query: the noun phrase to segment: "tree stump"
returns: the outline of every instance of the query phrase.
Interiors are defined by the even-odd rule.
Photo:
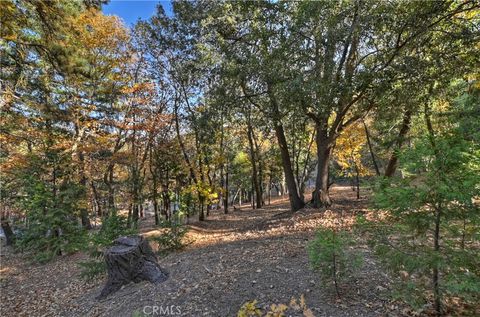
[[[157,284],[166,280],[168,275],[157,263],[156,257],[147,240],[141,236],[135,235],[121,237],[115,240],[113,246],[106,250],[104,255],[107,267],[108,274],[108,278],[107,282],[98,298],[99,299],[105,298],[112,293],[118,291],[122,286],[132,282],[137,283],[144,280]]]

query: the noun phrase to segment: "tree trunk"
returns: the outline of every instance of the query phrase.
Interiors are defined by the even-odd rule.
[[[225,174],[225,184],[223,200],[224,212],[226,215],[228,212],[228,208],[229,190],[229,176],[228,163],[228,159],[227,162],[225,166],[226,169]]]
[[[289,198],[291,209],[292,211],[296,211],[304,207],[304,201],[300,198],[292,167],[290,156],[283,126],[281,122],[281,116],[277,99],[272,89],[271,83],[268,83],[268,92],[270,99],[272,112],[273,116],[274,126],[275,132],[280,150],[281,153],[282,165],[289,194]]]
[[[139,183],[139,178],[137,166],[136,162],[134,162],[131,171],[131,183],[132,189],[131,187],[132,209],[132,224],[135,225],[137,224],[140,216],[139,209],[139,201],[140,203],[139,192],[140,188]]]
[[[262,204],[262,197],[260,185],[258,177],[257,164],[257,157],[255,154],[254,140],[253,132],[253,128],[249,122],[247,126],[247,133],[249,145],[250,152],[250,156],[252,167],[252,187],[255,192],[256,202],[256,208],[261,208]],[[255,209],[255,204],[252,198],[252,205]]]
[[[377,176],[380,176],[380,171],[377,163],[375,157],[372,146],[369,132],[366,124],[364,120],[362,120],[364,126],[367,142],[372,160],[373,165]]]
[[[92,179],[91,184],[91,186],[93,194],[94,200],[96,206],[96,210],[97,216],[101,217],[102,215],[102,211],[101,207],[100,198],[97,191],[96,187]]]
[[[109,171],[108,180],[109,187],[108,188],[108,203],[109,213],[115,213],[116,215],[115,197],[114,178],[114,174],[113,165],[112,167]]]
[[[442,213],[442,206],[440,202],[435,207],[435,225],[433,241],[434,241],[434,254],[437,256],[433,264],[433,269],[432,280],[434,296],[434,305],[437,316],[443,316],[443,310],[441,300],[441,295],[439,283],[440,275],[439,271],[440,249],[440,229]],[[435,134],[432,123],[430,117],[430,109],[427,101],[424,106],[424,111],[425,121],[427,128],[429,139],[437,160],[439,160],[441,154],[438,150],[435,140]],[[430,91],[432,88],[430,86]]]
[[[271,193],[272,187],[271,189],[272,180],[272,176],[270,173],[269,177],[268,188],[268,205],[272,204],[271,203]]]
[[[78,153],[79,162],[80,184],[85,197],[86,199],[87,191],[87,179],[85,175],[85,165],[84,156],[83,154],[80,150]],[[88,211],[86,207],[82,207],[80,210],[81,221],[84,228],[88,230],[92,229],[92,226],[88,215]]]
[[[224,169],[224,165],[225,164],[221,163],[219,168],[220,170],[220,191],[218,195],[219,195],[219,203],[217,209],[219,209],[221,204],[223,204],[225,191],[225,180]],[[225,210],[225,205],[224,208],[224,213],[227,214],[229,210]]]
[[[114,175],[113,173],[114,169],[114,164],[109,164],[107,170],[104,175],[104,183],[106,186],[108,190],[106,214],[105,216],[108,216],[116,212],[114,201],[114,189],[113,185]]]
[[[158,189],[157,182],[154,175],[152,193],[152,197],[154,212],[155,225],[159,225],[160,223],[159,215],[158,196]]]
[[[397,167],[398,159],[398,153],[403,145],[407,134],[410,128],[411,119],[412,115],[412,110],[407,110],[404,115],[404,116],[397,140],[390,159],[386,168],[385,173],[385,177],[392,177],[395,173]]]
[[[311,170],[309,169],[310,161],[310,154],[312,146],[315,141],[315,139],[316,131],[314,130],[311,137],[307,150],[307,153],[305,163],[300,181],[298,184],[299,188],[300,195],[303,201],[305,193],[305,185],[307,178],[311,173]]]
[[[166,220],[168,220],[170,219],[169,214],[170,198],[169,197],[168,190],[163,189],[162,194],[163,210],[163,214]]]
[[[264,200],[264,196],[263,175],[263,163],[259,146],[253,130],[252,128],[252,137],[253,143],[255,147],[255,157],[258,163],[258,172],[257,185],[258,187],[256,191],[257,195],[257,208],[261,208],[265,203]]]
[[[130,203],[128,208],[127,223],[129,227],[130,227],[132,219],[132,213],[133,205]]]
[[[228,198],[229,194],[228,181],[228,154],[225,153],[224,130],[223,115],[223,111],[222,113],[221,130],[220,151],[222,155],[225,160],[225,163],[222,159],[222,162],[220,166],[220,173],[222,193],[220,201],[224,203],[223,204],[224,214],[228,214]]]
[[[158,176],[156,172],[156,169],[152,166],[153,154],[153,150],[151,147],[150,152],[150,158],[151,156],[149,168],[150,166],[150,172],[152,176],[152,190],[151,192],[154,211],[155,226],[160,224],[159,214],[158,197]]]
[[[6,239],[6,245],[11,245],[13,244],[15,240],[15,236],[7,218],[7,217],[2,215],[1,222],[1,226],[5,235]]]
[[[326,128],[322,128],[318,123],[316,127],[317,131],[316,135],[317,151],[317,167],[316,186],[315,190],[312,195],[313,203],[314,208],[329,207],[331,204],[331,200],[328,193],[329,185],[329,165],[332,148],[330,143],[328,139],[327,132]]]
[[[439,275],[438,260],[436,260],[434,264],[433,270],[433,274],[432,278],[434,293],[434,303],[435,309],[437,316],[441,316],[443,312],[441,302],[441,297],[439,283]],[[435,220],[434,243],[434,250],[437,255],[439,255],[440,247],[439,240],[440,242],[440,233],[441,211],[439,206],[435,212]]]
[[[230,206],[234,206],[235,205],[235,201],[241,190],[241,188],[239,188],[233,197],[230,202]]]
[[[280,149],[282,161],[282,166],[284,171],[285,179],[288,190],[291,209],[292,211],[296,211],[304,207],[304,203],[299,196],[297,186],[293,172],[289,153],[283,127],[279,122],[275,126],[276,135]]]
[[[359,175],[359,171],[358,167],[356,163],[354,163],[355,170],[356,174],[356,194],[357,200],[360,199],[360,184]]]
[[[190,175],[190,177],[196,185],[198,183],[195,172],[194,168],[190,160],[187,152],[186,147],[181,137],[179,120],[178,113],[178,107],[177,100],[175,100],[174,107],[174,112],[175,126],[178,143],[179,143],[185,162],[189,169]]]
[[[139,207],[136,202],[136,199],[134,199],[134,202],[132,204],[132,223],[134,226],[138,223],[139,217]]]
[[[203,221],[205,220],[204,205],[205,199],[201,196],[199,195],[200,210],[199,217],[199,221]]]
[[[158,202],[157,198],[156,196],[153,200],[154,213],[155,225],[159,225],[160,224]]]
[[[137,283],[144,280],[157,284],[165,281],[168,277],[167,272],[161,269],[153,252],[147,240],[141,236],[128,236],[115,239],[114,245],[107,250],[104,255],[108,273],[108,279],[106,284],[97,299],[101,299],[106,297],[112,293],[118,291],[122,286],[133,282]]]

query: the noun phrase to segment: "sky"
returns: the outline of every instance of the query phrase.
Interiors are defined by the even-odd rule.
[[[110,15],[116,15],[122,18],[127,26],[132,26],[140,18],[144,20],[148,19],[156,12],[156,8],[157,4],[161,4],[164,8],[168,16],[172,10],[171,1],[140,0],[111,0],[107,5],[103,5],[102,10],[105,14]]]

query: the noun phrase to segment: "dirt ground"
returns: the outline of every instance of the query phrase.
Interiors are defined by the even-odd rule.
[[[336,298],[333,286],[322,281],[317,274],[310,269],[306,247],[318,226],[338,224],[339,218],[346,225],[353,220],[356,214],[368,211],[365,198],[356,200],[350,187],[335,187],[332,194],[334,205],[328,210],[304,209],[292,215],[288,210],[289,205],[287,199],[280,199],[261,209],[253,210],[246,206],[224,215],[221,211],[213,211],[206,222],[191,222],[187,240],[192,242],[183,250],[159,259],[159,264],[169,272],[169,279],[158,286],[147,283],[129,284],[116,293],[101,301],[95,299],[103,287],[104,277],[88,284],[80,278],[78,262],[87,258],[81,253],[63,257],[45,265],[32,265],[20,254],[13,254],[9,248],[2,248],[0,275],[1,295],[0,316],[142,316],[151,314],[153,306],[170,308],[177,316],[235,316],[244,302],[255,300],[263,307],[281,303],[288,304],[292,297],[300,298],[303,294],[307,305],[315,316],[400,316],[408,313],[404,308],[388,299],[386,292],[389,288],[389,280],[372,257],[368,248],[360,244],[359,249],[364,255],[363,267],[347,282],[341,285],[342,298]],[[156,233],[151,219],[142,220],[141,231],[146,236]]]

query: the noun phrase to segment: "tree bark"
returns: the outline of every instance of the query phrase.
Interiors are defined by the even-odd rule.
[[[435,309],[437,316],[441,316],[443,312],[441,302],[441,296],[439,284],[439,265],[437,261],[434,263],[432,279],[434,292],[434,303]],[[440,243],[439,245],[440,237],[441,207],[437,207],[435,213],[435,219],[434,242],[434,248],[435,254],[439,255],[440,251]]]
[[[271,203],[271,192],[272,176],[270,172],[269,176],[268,187],[267,185],[268,193],[268,205],[272,204]]]
[[[305,189],[305,183],[307,178],[311,173],[311,169],[309,168],[310,162],[310,151],[315,140],[316,131],[314,130],[312,134],[311,138],[308,144],[307,153],[302,175],[299,182],[298,183],[300,195],[301,198],[304,199]]]
[[[356,194],[357,200],[360,199],[360,188],[359,169],[356,163],[354,163],[354,165],[356,176]]]
[[[154,163],[153,147],[151,147],[150,150],[150,160],[149,165],[150,171],[152,178],[152,188],[151,192],[154,211],[155,226],[160,224],[159,214],[158,197],[158,177],[157,170],[154,166],[153,167]]]
[[[367,142],[372,160],[373,165],[377,176],[380,176],[380,171],[374,154],[373,149],[371,142],[370,135],[366,124],[364,120],[362,120],[364,126]]]
[[[277,99],[272,89],[272,85],[269,81],[268,86],[268,94],[270,99],[271,107],[271,113],[273,117],[274,128],[281,155],[283,169],[288,190],[291,209],[292,211],[296,211],[304,207],[305,203],[299,196],[298,187],[296,183],[295,178],[292,167],[290,156],[283,126],[281,122],[281,116]]]
[[[257,196],[260,196],[260,204],[258,204],[259,201],[257,197],[257,200],[257,208],[259,208],[264,205],[265,205],[264,199],[264,195],[263,174],[263,161],[261,155],[261,151],[254,133],[253,128],[252,131],[252,137],[253,143],[255,147],[255,156],[258,163],[258,176],[257,180],[258,184]]]
[[[204,205],[204,198],[199,195],[200,209],[199,217],[199,221],[203,221],[205,220]]]
[[[114,164],[110,163],[105,174],[104,175],[104,182],[108,190],[107,203],[107,209],[106,216],[108,216],[112,214],[112,213],[116,213],[115,202],[115,192],[113,184],[114,180]]]
[[[134,226],[138,223],[139,215],[139,210],[138,206],[139,200],[139,178],[140,178],[139,174],[138,157],[137,159],[138,154],[138,150],[136,144],[137,140],[136,139],[136,129],[133,129],[131,140],[131,155],[133,159],[130,166],[130,178],[129,182],[131,183],[132,215],[130,224]],[[136,117],[135,112],[133,116],[133,120],[135,123]]]
[[[393,150],[392,154],[385,171],[385,177],[392,177],[395,173],[397,167],[398,159],[398,153],[405,142],[406,136],[410,128],[411,119],[412,115],[412,111],[409,109],[405,112],[404,116],[397,139],[395,147]]]
[[[103,216],[102,215],[102,211],[101,207],[100,198],[97,191],[96,187],[93,180],[91,182],[91,186],[95,203],[96,207],[96,212],[99,217]]]
[[[222,192],[221,199],[223,206],[224,214],[228,214],[228,200],[229,192],[228,179],[229,175],[228,168],[228,153],[225,153],[226,148],[225,143],[225,135],[223,119],[224,119],[222,111],[221,130],[220,151],[222,155],[222,162],[220,166],[220,175]],[[224,163],[223,158],[225,161]]]
[[[117,291],[123,286],[132,282],[137,283],[144,280],[157,284],[163,282],[168,278],[168,274],[157,264],[157,260],[147,240],[141,236],[129,236],[121,237],[115,240],[114,245],[107,250],[104,255],[108,273],[108,279],[106,284],[97,299],[101,299]]]
[[[329,207],[332,203],[328,192],[329,186],[329,165],[332,148],[327,135],[327,129],[318,123],[316,124],[317,134],[316,132],[317,153],[317,171],[315,191],[314,191],[312,196],[313,202],[313,206],[316,208],[325,207]]]
[[[282,161],[282,166],[284,171],[286,184],[287,185],[290,203],[291,209],[292,211],[296,211],[304,207],[304,203],[299,196],[297,186],[293,172],[291,164],[290,157],[287,146],[287,142],[285,136],[283,127],[279,122],[275,126],[275,131],[278,142],[280,149]]]
[[[434,213],[435,219],[435,226],[433,239],[434,245],[434,251],[438,258],[437,258],[433,264],[433,269],[432,280],[434,296],[434,305],[437,316],[442,316],[443,312],[441,296],[441,292],[439,284],[440,276],[439,268],[440,248],[440,229],[442,214],[442,206],[439,202],[435,207]],[[439,160],[441,155],[436,145],[434,128],[433,127],[430,116],[431,115],[429,106],[427,101],[424,106],[424,115],[429,139],[437,160]],[[430,87],[430,93],[432,88]]]
[[[11,245],[13,244],[15,240],[15,236],[8,220],[7,216],[5,216],[2,212],[2,216],[0,220],[2,228],[6,238],[6,245]]]
[[[78,150],[77,155],[78,155],[79,163],[80,185],[82,186],[82,190],[85,197],[86,199],[87,193],[87,179],[85,173],[85,162],[83,152],[82,152]],[[86,207],[82,207],[80,210],[81,221],[84,228],[88,230],[92,229],[92,226],[88,215],[88,211]]]
[[[152,199],[153,201],[154,213],[155,225],[159,225],[160,224],[159,213],[158,199],[156,196]]]
[[[190,173],[190,177],[196,185],[198,182],[194,168],[190,160],[187,152],[186,147],[182,139],[180,131],[180,127],[178,115],[178,105],[176,99],[175,102],[174,110],[175,128],[178,142],[180,146],[185,162],[188,167]]]
[[[252,167],[252,182],[253,188],[255,192],[256,204],[256,208],[261,208],[262,206],[262,196],[261,189],[258,177],[257,164],[257,157],[255,154],[254,140],[253,133],[253,128],[250,122],[248,122],[247,127],[247,133],[250,150],[250,156]],[[253,203],[253,198],[252,201]]]
[[[225,167],[225,183],[223,201],[224,209],[224,213],[227,214],[228,212],[228,208],[229,190],[229,177],[228,162],[228,158]]]

